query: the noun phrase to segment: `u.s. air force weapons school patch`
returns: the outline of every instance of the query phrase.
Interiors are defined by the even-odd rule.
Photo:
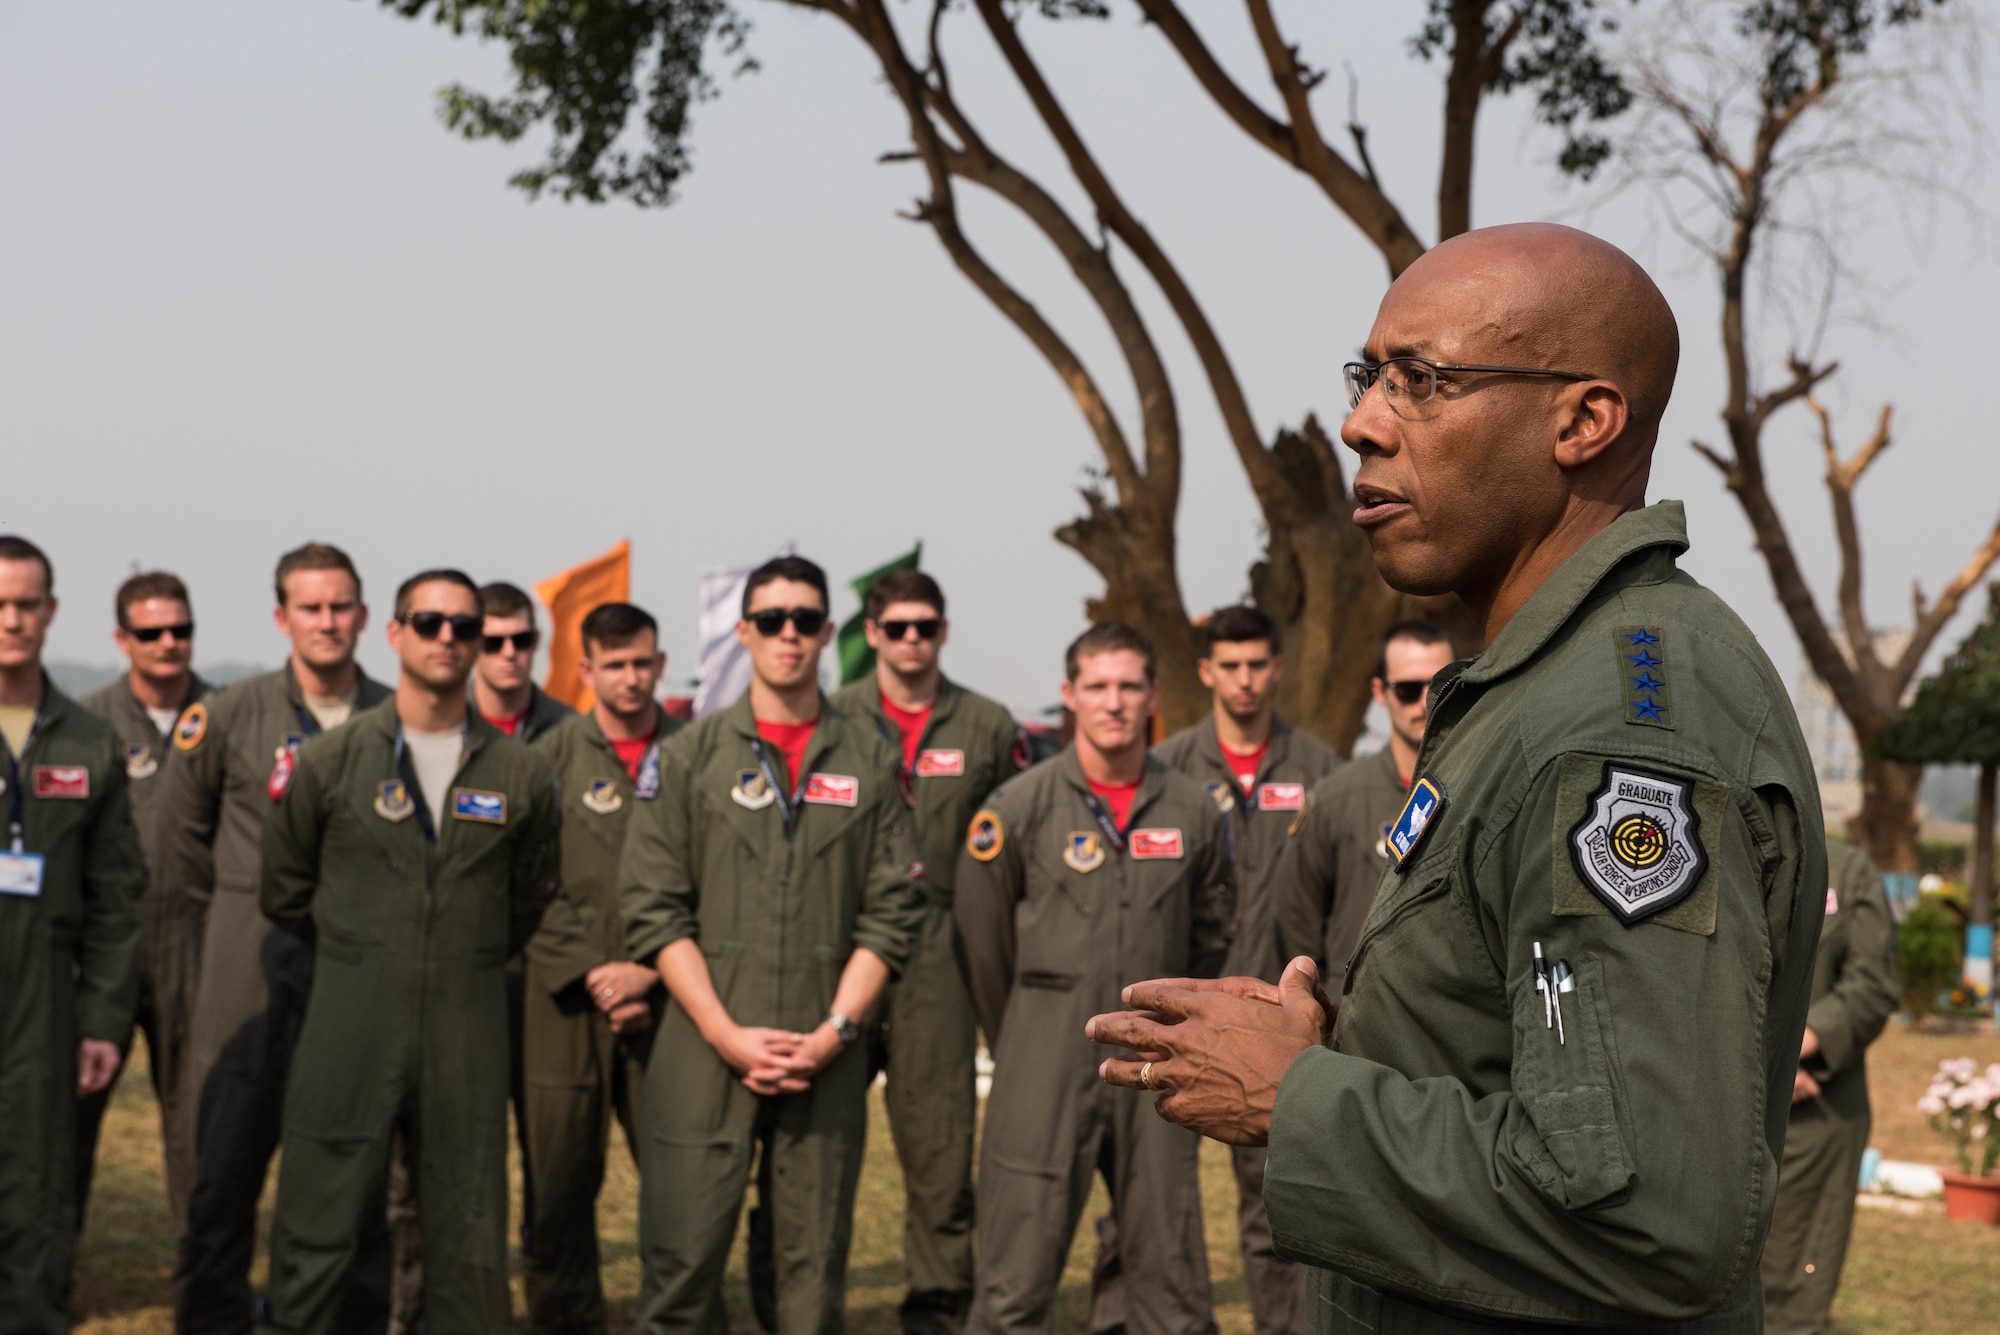
[[[1628,926],[1675,905],[1695,889],[1708,863],[1700,838],[1691,781],[1622,762],[1605,761],[1602,785],[1590,796],[1588,809],[1570,831],[1568,842],[1573,866],[1583,883]]]

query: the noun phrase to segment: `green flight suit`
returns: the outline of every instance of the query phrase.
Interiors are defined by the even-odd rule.
[[[603,1332],[606,1324],[595,1209],[604,1174],[610,1120],[617,1117],[635,1154],[640,1135],[638,1109],[653,1030],[618,1037],[586,992],[585,976],[602,964],[629,960],[617,880],[627,823],[636,804],[657,801],[660,780],[656,750],[641,763],[641,793],[592,714],[572,716],[536,745],[553,770],[563,806],[562,886],[527,945],[524,1051],[526,1126],[532,1187],[526,1279],[529,1325],[533,1332]],[[658,748],[681,726],[659,710]],[[664,1007],[664,989],[655,988],[655,1026]]]
[[[259,1200],[280,1139],[287,1077],[312,980],[312,954],[291,935],[275,931],[259,907],[263,830],[279,768],[296,764],[296,749],[320,731],[289,664],[275,671],[240,680],[183,710],[159,782],[160,862],[154,873],[162,892],[194,900],[205,920],[182,1091],[183,1119],[193,1134],[193,1173],[173,1279],[176,1328],[202,1335],[250,1335],[255,1319],[250,1282]],[[352,1317],[373,1326],[377,1308],[386,1313],[389,1256],[386,1221],[356,1282]],[[357,713],[389,697],[390,689],[361,673],[353,708]]]
[[[82,1038],[122,1044],[129,1037],[136,1005],[145,868],[128,796],[124,747],[111,727],[69,699],[44,676],[42,702],[33,732],[18,758],[0,738],[0,855],[8,856],[6,893],[0,893],[0,1161],[0,1330],[23,1335],[65,1335],[71,1328],[67,1302],[76,1242],[74,1186],[77,1054]],[[11,854],[16,820],[23,858]],[[40,858],[38,889],[28,858]]]
[[[509,1070],[503,965],[527,940],[558,885],[560,820],[553,778],[545,758],[476,718],[468,719],[464,751],[435,828],[404,747],[392,698],[299,749],[295,776],[264,827],[260,904],[274,924],[313,952],[314,979],[286,1095],[282,1159],[272,1240],[272,1297],[278,1329],[310,1335],[345,1333],[341,1305],[363,1236],[378,1217],[398,1129],[409,1144],[423,1233],[425,1326],[434,1335],[485,1335],[510,1328],[506,1248],[506,1113]]]
[[[1435,683],[1411,796],[1388,839],[1401,864],[1387,872],[1349,968],[1333,1047],[1306,1050],[1282,1079],[1271,1124],[1265,1197],[1281,1252],[1314,1264],[1315,1331],[1469,1331],[1563,1323],[1601,1328],[1755,1333],[1762,1325],[1758,1261],[1771,1213],[1824,896],[1826,859],[1817,785],[1787,692],[1750,632],[1720,600],[1675,567],[1688,542],[1678,501],[1622,515],[1550,574],[1477,659],[1448,667]],[[1551,970],[1565,960],[1575,973],[1558,1034],[1536,989],[1535,944]]]
[[[925,868],[925,917],[901,975],[888,992],[878,1033],[876,1066],[887,1067],[885,1102],[906,1191],[903,1242],[908,1293],[904,1305],[905,1328],[922,1328],[927,1314],[962,1315],[970,1300],[973,1278],[973,1148],[976,1120],[976,1020],[961,967],[952,910],[957,855],[968,823],[988,794],[1022,769],[1021,729],[1005,707],[943,678],[909,779]],[[901,755],[904,738],[882,708],[879,684],[873,674],[833,695],[832,702],[860,726],[873,727]]]
[[[1774,1219],[1762,1253],[1768,1335],[1813,1335],[1824,1328],[1838,1287],[1852,1226],[1860,1167],[1872,1124],[1864,1053],[1901,1004],[1894,931],[1881,876],[1864,853],[1847,843],[1828,842],[1830,878],[1806,1024],[1819,1038],[1819,1051],[1801,1064],[1821,1087],[1820,1097],[1791,1106]]]
[[[1253,976],[1276,984],[1288,957],[1283,950],[1277,920],[1278,873],[1292,833],[1306,817],[1310,792],[1341,764],[1338,754],[1316,738],[1274,718],[1268,749],[1248,790],[1241,789],[1221,749],[1213,714],[1160,744],[1154,753],[1162,763],[1201,784],[1225,815],[1237,891],[1236,930],[1221,973],[1227,976]],[[1238,1232],[1255,1335],[1301,1335],[1306,1270],[1276,1255],[1262,1196],[1265,1149],[1234,1146],[1230,1154],[1239,1192]],[[1100,1248],[1093,1276],[1092,1329],[1104,1332],[1124,1323],[1124,1285],[1108,1282],[1117,1259],[1114,1225],[1099,1227]]]
[[[1006,783],[973,819],[959,861],[955,903],[974,1006],[996,1062],[980,1150],[977,1199],[980,1263],[967,1335],[1047,1330],[1061,1272],[1095,1174],[1105,1178],[1117,1227],[1128,1328],[1138,1335],[1205,1335],[1213,1320],[1199,1187],[1197,1135],[1159,1119],[1148,1099],[1104,1084],[1096,1075],[1104,1052],[1083,1036],[1093,1014],[1122,1009],[1121,987],[1151,977],[1216,976],[1228,950],[1236,900],[1222,812],[1200,785],[1150,756],[1117,843],[1102,826],[1074,747]]]
[[[199,965],[203,913],[201,904],[164,888],[158,875],[151,875],[143,901],[136,1027],[146,1035],[151,1083],[159,1106],[167,1192],[172,1227],[178,1237],[192,1175],[192,1133],[182,1112],[182,1076]],[[133,820],[149,872],[160,867],[159,776],[169,752],[167,738],[132,692],[128,677],[122,677],[79,699],[78,704],[111,725],[122,742]],[[77,1134],[76,1215],[80,1234],[87,1208],[101,1119],[124,1072],[123,1063],[112,1086],[79,1102]],[[197,675],[190,675],[187,703],[203,700],[213,689]],[[130,1035],[120,1048],[129,1053]]]
[[[897,780],[898,753],[867,727],[824,702],[797,782],[776,746],[760,745],[747,696],[681,731],[663,751],[660,797],[633,809],[620,876],[620,896],[632,958],[654,962],[663,948],[685,938],[698,942],[722,1005],[737,1024],[809,1032],[825,1022],[850,953],[865,947],[899,972],[922,921],[919,855]],[[655,1040],[642,1107],[639,1330],[720,1335],[727,1327],[721,1281],[758,1136],[769,1135],[774,1166],[774,1236],[780,1335],[840,1330],[854,1196],[864,1149],[868,1068],[865,1044],[844,1051],[799,1095],[763,1097],[746,1090],[678,1006],[669,1006]],[[774,791],[760,769],[760,753],[783,792]]]
[[[1324,989],[1337,996],[1351,955],[1388,862],[1386,833],[1409,795],[1391,751],[1386,748],[1343,766],[1311,791],[1307,811],[1285,849],[1274,895],[1284,957],[1310,955],[1320,967]]]

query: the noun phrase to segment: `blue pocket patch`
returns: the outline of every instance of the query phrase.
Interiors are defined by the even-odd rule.
[[[1445,805],[1445,796],[1440,783],[1432,775],[1425,775],[1416,781],[1400,814],[1386,832],[1385,843],[1388,854],[1399,870],[1403,869],[1421,844],[1430,827]]]
[[[456,819],[504,825],[506,819],[507,800],[505,794],[456,787],[453,791],[453,815]]]

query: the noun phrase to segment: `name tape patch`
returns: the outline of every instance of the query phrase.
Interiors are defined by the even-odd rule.
[[[927,750],[919,753],[915,769],[916,775],[921,778],[936,777],[963,777],[965,770],[964,752],[959,749]]]
[[[854,777],[814,772],[808,776],[803,795],[804,802],[852,807],[858,804],[859,785],[858,779]]]
[[[494,824],[504,824],[506,820],[507,801],[506,794],[455,787],[452,794],[452,813],[455,819]]]
[[[1184,855],[1183,832],[1177,828],[1149,828],[1133,830],[1128,837],[1128,851],[1134,860],[1167,859],[1181,859]]]
[[[1273,782],[1260,785],[1257,790],[1256,801],[1260,809],[1274,811],[1302,811],[1306,802],[1306,786],[1300,783]]]
[[[90,794],[90,773],[86,766],[62,766],[44,765],[34,767],[33,776],[34,793],[37,798],[74,800],[87,799]]]

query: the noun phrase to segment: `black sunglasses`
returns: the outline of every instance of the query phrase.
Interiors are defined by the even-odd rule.
[[[397,617],[419,638],[427,641],[437,639],[445,626],[449,624],[454,642],[467,643],[482,639],[483,617],[469,614],[448,615],[438,611],[415,611]]]
[[[779,635],[788,619],[802,636],[810,637],[818,634],[827,622],[827,612],[816,608],[793,608],[789,609],[765,609],[748,613],[745,617],[760,635],[767,638]]]
[[[891,641],[902,641],[913,628],[919,640],[935,640],[941,631],[942,618],[924,618],[915,620],[886,620],[878,623],[879,630]]]
[[[1415,704],[1422,700],[1432,684],[1429,679],[1395,681],[1384,684],[1398,702],[1406,706]]]
[[[141,628],[126,628],[126,634],[137,641],[149,644],[158,640],[162,635],[171,634],[179,641],[185,642],[191,639],[195,628],[192,621],[165,626]]]
[[[507,643],[511,642],[517,652],[526,653],[533,651],[539,646],[540,632],[534,628],[505,635],[483,635],[483,651],[488,654],[498,654]],[[455,625],[454,634],[458,633]]]

